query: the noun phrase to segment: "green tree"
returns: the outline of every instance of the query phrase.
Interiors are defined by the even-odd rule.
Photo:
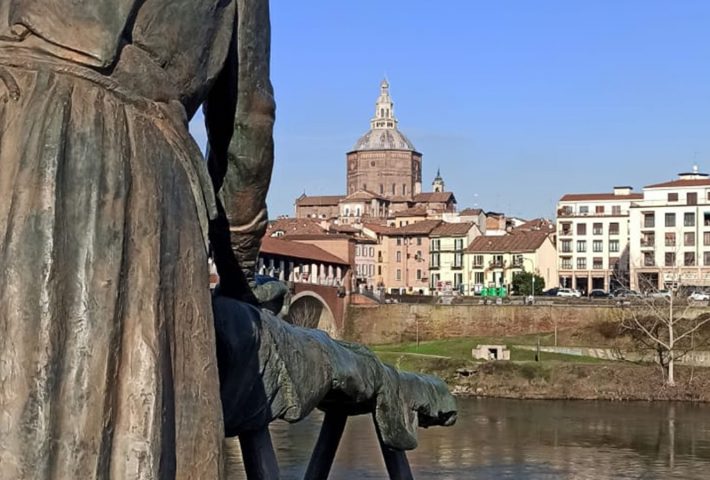
[[[541,295],[545,287],[545,283],[544,278],[531,272],[524,272],[526,271],[515,274],[512,285],[514,292],[518,295],[529,295],[532,293],[532,289],[533,277],[534,279],[534,295]]]

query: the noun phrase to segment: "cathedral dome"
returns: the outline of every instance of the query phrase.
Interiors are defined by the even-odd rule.
[[[353,151],[374,150],[400,150],[415,151],[415,148],[411,141],[401,132],[397,129],[397,120],[394,115],[394,105],[389,94],[389,83],[384,79],[381,84],[381,91],[376,103],[375,116],[371,121],[371,129],[361,137],[354,146]]]
[[[415,148],[409,139],[397,129],[378,128],[374,128],[365,133],[357,142],[354,147],[353,151],[372,150],[402,150],[415,151]]]

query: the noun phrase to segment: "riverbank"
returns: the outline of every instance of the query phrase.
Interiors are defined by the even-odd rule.
[[[437,375],[445,380],[455,394],[463,396],[509,398],[514,399],[569,399],[590,400],[687,401],[710,402],[710,368],[676,365],[676,386],[672,387],[665,385],[661,369],[655,364],[618,361],[606,361],[588,357],[543,353],[540,362],[535,361],[535,352],[511,347],[511,361],[477,362],[470,358],[470,345],[477,343],[471,339],[455,339],[443,341],[381,346],[374,347],[377,354],[384,361],[399,369]],[[480,343],[507,343],[496,339],[480,338]],[[514,338],[515,343],[524,342],[526,338]]]

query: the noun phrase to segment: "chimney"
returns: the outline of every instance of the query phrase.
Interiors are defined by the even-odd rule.
[[[616,186],[613,188],[613,192],[615,196],[619,196],[630,195],[633,189],[631,186]]]

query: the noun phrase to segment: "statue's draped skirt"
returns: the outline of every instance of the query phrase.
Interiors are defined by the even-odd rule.
[[[184,166],[199,153],[184,124],[150,101],[128,98],[108,86],[54,69],[0,65],[0,479],[221,479],[221,442],[223,433],[205,248],[192,185]]]

